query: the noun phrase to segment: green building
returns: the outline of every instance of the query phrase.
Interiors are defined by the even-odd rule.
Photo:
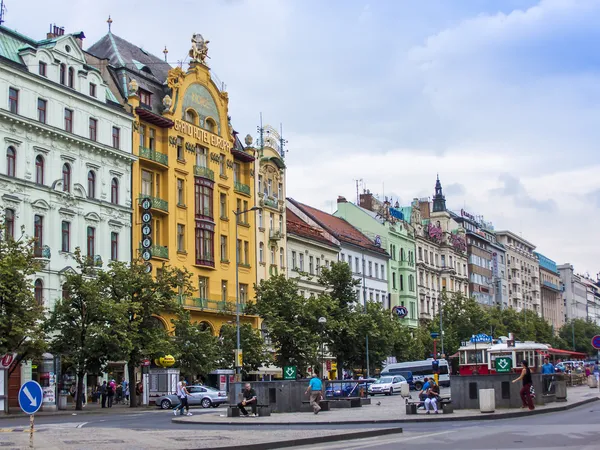
[[[405,211],[401,207],[392,208],[388,202],[381,202],[373,197],[371,193],[360,194],[360,206],[349,202],[343,198],[339,198],[337,204],[337,210],[334,215],[344,219],[389,252],[391,257],[388,261],[388,291],[390,295],[390,307],[399,306],[405,306],[409,314],[403,320],[409,327],[417,327],[419,314],[417,304],[415,260],[415,238],[413,233],[408,230],[403,219]]]

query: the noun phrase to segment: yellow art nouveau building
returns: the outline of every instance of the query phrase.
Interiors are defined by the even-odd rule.
[[[133,166],[131,193],[133,200],[133,257],[142,257],[151,271],[156,274],[164,263],[185,268],[193,275],[194,295],[180,297],[181,304],[190,311],[193,321],[205,323],[217,336],[223,323],[235,321],[236,302],[239,297],[242,312],[247,301],[254,298],[254,285],[256,278],[256,242],[254,200],[255,196],[254,149],[243,147],[232,127],[228,113],[228,95],[223,84],[211,72],[205,61],[207,48],[202,35],[193,35],[189,68],[172,67],[165,61],[120,38],[110,32],[88,50],[92,56],[109,61],[105,69],[111,72],[115,91],[128,103],[134,116],[133,153],[139,157]],[[258,317],[242,315],[242,322],[258,326]],[[165,326],[171,327],[169,318],[163,316]],[[236,293],[236,267],[240,292]]]

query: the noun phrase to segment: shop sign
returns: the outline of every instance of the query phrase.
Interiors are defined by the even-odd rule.
[[[178,132],[186,134],[200,141],[205,144],[209,144],[222,150],[231,151],[232,145],[229,141],[189,123],[181,120],[175,120],[174,125],[174,130]]]

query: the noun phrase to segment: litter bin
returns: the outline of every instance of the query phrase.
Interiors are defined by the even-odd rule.
[[[403,398],[411,397],[410,396],[410,387],[408,383],[402,383],[400,393]]]
[[[590,388],[597,388],[598,386],[598,382],[595,376],[593,375],[589,375],[587,379],[587,383]]]
[[[491,413],[495,411],[495,389],[479,389],[479,395],[480,413]]]
[[[562,377],[557,377],[555,390],[556,400],[558,402],[562,402],[566,401],[567,397],[567,385],[566,380],[564,376],[560,376]]]
[[[68,394],[64,394],[60,393],[58,397],[58,409],[61,410],[66,410],[67,408],[67,404]]]

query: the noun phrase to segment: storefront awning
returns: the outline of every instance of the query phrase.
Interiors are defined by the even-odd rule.
[[[278,367],[270,365],[271,366],[265,366],[261,367],[256,371],[252,371],[248,373],[251,375],[265,375],[282,376],[283,374],[282,369]]]

